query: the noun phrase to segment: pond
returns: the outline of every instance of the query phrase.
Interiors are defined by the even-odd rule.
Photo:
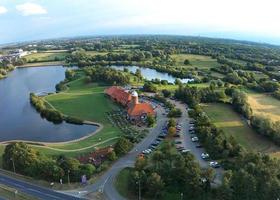
[[[140,69],[141,71],[142,76],[146,79],[150,81],[153,79],[166,80],[170,83],[174,83],[176,79],[177,78],[167,73],[161,72],[159,72],[154,69],[141,67],[135,66],[110,66],[113,68],[118,70],[122,70],[125,68],[127,68],[130,72],[135,73],[137,69]],[[194,81],[192,80],[194,79],[190,79],[184,78],[186,79],[180,79],[179,77],[179,79],[182,83],[186,83]]]
[[[18,68],[9,74],[8,78],[0,80],[0,141],[15,140],[22,140],[42,142],[61,142],[73,140],[86,136],[95,131],[99,127],[91,125],[77,125],[65,123],[56,125],[42,118],[31,105],[29,101],[29,94],[32,92],[36,93],[51,92],[55,92],[55,85],[65,79],[65,68],[61,66],[52,66],[50,67],[42,67]]]

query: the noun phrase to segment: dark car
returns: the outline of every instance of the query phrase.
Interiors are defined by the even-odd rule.
[[[176,141],[175,144],[182,144],[182,141]]]
[[[200,144],[196,145],[196,148],[202,148],[202,146],[203,145]]]

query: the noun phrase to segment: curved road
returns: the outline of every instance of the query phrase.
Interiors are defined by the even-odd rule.
[[[96,193],[102,194],[105,199],[112,200],[126,200],[116,190],[114,186],[114,181],[119,172],[123,169],[127,167],[133,167],[136,159],[139,153],[148,148],[154,141],[161,132],[168,119],[163,113],[165,112],[163,108],[159,106],[157,109],[157,123],[156,127],[152,128],[147,136],[139,143],[126,155],[115,162],[110,169],[101,176],[98,181],[79,190],[71,191],[66,191],[66,193],[79,197],[85,196],[89,194]],[[177,101],[169,100],[176,105],[176,107],[182,109],[182,117],[178,119],[178,122],[182,124],[180,138],[175,140],[181,140],[183,145],[186,149],[190,149],[192,154],[195,156],[199,163],[202,168],[206,168],[210,166],[207,161],[201,159],[200,154],[205,151],[200,148],[196,148],[196,143],[191,142],[189,131],[189,118],[188,113],[186,109],[186,105]],[[215,169],[215,178],[213,184],[220,184],[223,171],[222,169]]]

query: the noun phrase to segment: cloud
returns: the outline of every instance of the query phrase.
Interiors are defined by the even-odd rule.
[[[0,14],[3,14],[7,12],[8,11],[4,6],[0,6]]]
[[[23,16],[36,15],[46,14],[47,12],[47,10],[45,9],[40,5],[32,3],[25,3],[23,4],[17,5],[16,8]]]

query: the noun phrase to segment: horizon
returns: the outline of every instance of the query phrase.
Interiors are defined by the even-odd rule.
[[[88,36],[115,35],[174,35],[195,36],[239,40],[276,45],[280,45],[280,29],[275,24],[275,19],[280,18],[280,14],[277,13],[275,9],[279,7],[279,3],[273,0],[263,1],[249,1],[244,3],[240,0],[226,3],[220,0],[216,0],[209,2],[201,0],[197,1],[192,0],[184,1],[180,0],[168,1],[157,1],[149,2],[148,0],[138,1],[119,0],[115,1],[111,0],[98,1],[82,0],[78,2],[62,0],[54,2],[50,2],[43,0],[16,0],[12,2],[6,0],[2,0],[0,4],[0,26],[3,27],[0,31],[0,44],[6,44],[60,38],[68,38]]]

